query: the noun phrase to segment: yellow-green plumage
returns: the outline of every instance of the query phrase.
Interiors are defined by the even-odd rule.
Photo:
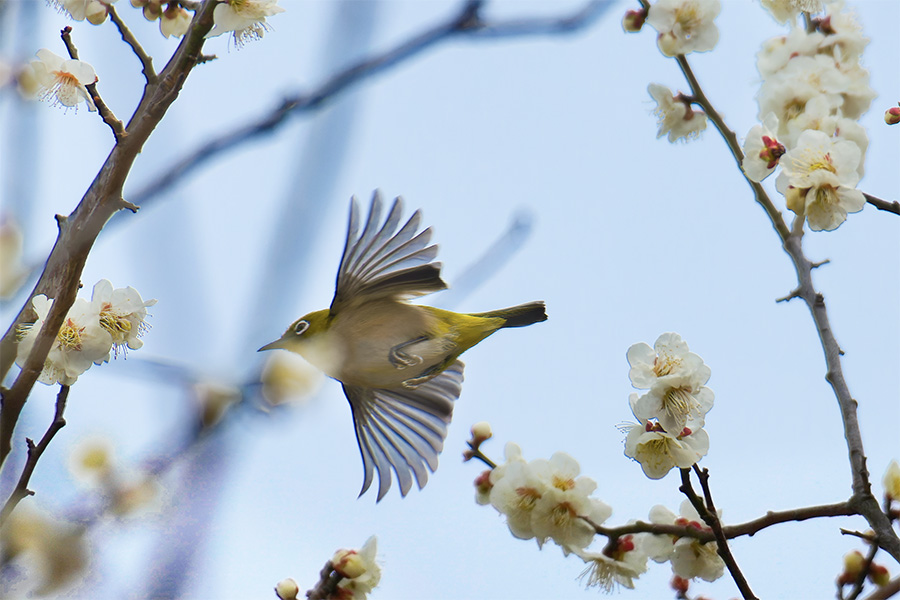
[[[404,496],[411,486],[413,474],[420,488],[427,482],[426,465],[434,471],[463,377],[463,364],[458,359],[461,354],[501,328],[526,326],[546,319],[543,301],[485,313],[465,314],[406,303],[406,299],[446,288],[440,276],[440,263],[433,262],[438,246],[430,244],[430,228],[418,233],[419,217],[418,210],[398,232],[402,203],[397,197],[380,228],[382,204],[376,191],[364,230],[358,237],[359,211],[355,199],[351,202],[351,216],[344,253],[338,273],[335,296],[330,308],[310,313],[294,322],[280,339],[260,349],[282,348],[298,353],[327,374],[341,382],[352,408],[365,474],[362,495],[371,484],[375,470],[379,475],[379,501],[390,487],[391,469],[395,472]]]

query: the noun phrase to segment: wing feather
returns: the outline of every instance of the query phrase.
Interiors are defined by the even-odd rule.
[[[377,471],[379,482],[377,501],[382,499],[392,484],[391,469],[397,476],[401,493],[404,497],[411,487],[413,475],[420,489],[427,483],[428,470],[436,471],[438,460],[452,415],[453,405],[461,390],[464,366],[461,360],[455,363],[433,378],[413,389],[372,389],[347,385],[343,386],[351,406],[358,443],[364,466],[364,479],[360,496],[368,490]]]
[[[379,226],[383,210],[383,204],[380,193],[376,191],[373,196],[368,217],[360,234],[359,227],[361,220],[359,204],[355,197],[351,201],[350,215],[344,249],[337,277],[335,295],[331,305],[331,312],[337,312],[350,301],[364,301],[382,298],[405,299],[441,290],[447,287],[440,275],[441,264],[435,261],[438,245],[430,244],[432,232],[429,227],[418,233],[421,217],[417,210],[397,232],[402,212],[402,200],[398,197],[394,201],[383,224]]]

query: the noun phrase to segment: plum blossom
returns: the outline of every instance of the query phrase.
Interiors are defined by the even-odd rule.
[[[127,348],[135,350],[141,348],[143,343],[139,338],[151,327],[146,322],[147,308],[156,304],[156,300],[144,301],[136,290],[131,287],[114,289],[111,283],[105,279],[101,279],[94,287],[91,301],[99,315],[101,326],[112,335],[113,344],[112,351],[116,357],[120,350],[125,353]],[[109,361],[108,354],[101,362]]]
[[[703,543],[698,539],[690,537],[679,537],[668,535],[649,535],[643,542],[644,549],[651,559],[660,563],[667,561],[671,563],[673,572],[680,577],[687,579],[699,577],[707,581],[714,581],[724,574],[724,562],[719,556],[716,542]],[[685,499],[680,506],[680,516],[676,515],[664,506],[657,505],[652,508],[648,516],[652,524],[673,524],[695,528],[701,531],[710,531],[689,501]]]
[[[775,20],[781,24],[794,23],[797,17],[801,12],[816,13],[822,11],[822,4],[821,0],[761,0],[762,6],[772,15]]]
[[[45,48],[35,53],[39,60],[32,60],[30,64],[35,82],[42,99],[50,101],[52,105],[61,105],[67,108],[75,107],[83,101],[87,104],[89,111],[97,111],[96,106],[85,86],[96,82],[97,78],[93,67],[87,63],[72,59],[64,59]]]
[[[350,600],[363,600],[380,583],[381,570],[375,560],[377,549],[377,538],[373,534],[359,550],[339,550],[332,560],[336,572],[340,573],[343,577],[338,584],[335,597]]]
[[[100,316],[91,303],[78,297],[71,307],[46,359],[38,381],[48,385],[56,384],[71,385],[97,360],[108,354],[112,344],[112,336],[100,325]],[[20,338],[17,349],[16,365],[23,367],[49,314],[53,301],[44,295],[37,295],[31,301],[38,318],[35,323],[19,328]]]
[[[674,142],[681,138],[687,140],[697,137],[707,126],[707,115],[701,111],[693,110],[689,102],[681,94],[673,96],[671,90],[659,84],[651,83],[648,87],[648,91],[657,103],[657,107],[654,111],[657,117],[659,126],[657,138],[667,134],[669,142]]]
[[[834,230],[845,221],[848,213],[861,211],[865,204],[865,198],[859,190],[855,189],[859,179],[858,169],[861,153],[858,145],[847,140],[835,141],[823,132],[808,130],[800,135],[796,147],[788,151],[781,160],[782,170],[776,182],[776,188],[785,195],[788,208],[799,215],[804,215],[813,231]]]
[[[743,146],[744,157],[742,163],[742,167],[746,175],[751,181],[760,182],[773,172],[785,150],[785,146],[776,138],[775,132],[778,128],[778,121],[774,113],[769,113],[761,124],[754,125],[748,133]]]
[[[214,37],[224,33],[233,32],[233,38],[236,46],[240,47],[248,41],[261,39],[269,28],[265,18],[285,11],[285,9],[277,5],[278,0],[224,0],[214,10],[214,27],[205,37]]]
[[[646,476],[651,479],[661,479],[673,468],[688,468],[697,463],[709,450],[709,436],[703,428],[693,431],[686,429],[676,435],[666,432],[656,423],[645,421],[641,423],[629,426],[625,442],[625,455],[639,462]]]
[[[651,6],[646,22],[659,32],[657,42],[660,50],[666,57],[706,51],[713,49],[718,41],[719,33],[714,21],[721,9],[720,0],[661,0]]]
[[[642,547],[642,541],[645,536],[640,534],[634,535],[629,534],[618,538],[614,548],[604,548],[602,552],[575,551],[588,565],[581,577],[587,579],[586,587],[598,587],[603,591],[609,593],[613,592],[617,585],[634,590],[634,580],[647,570],[647,556]]]

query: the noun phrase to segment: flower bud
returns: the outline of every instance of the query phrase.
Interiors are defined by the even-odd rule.
[[[277,583],[275,587],[276,595],[282,600],[296,600],[297,595],[299,592],[299,586],[292,578],[286,578]]]
[[[335,554],[331,561],[333,570],[343,577],[349,579],[354,579],[363,575],[366,571],[366,566],[356,550],[338,550]]]
[[[85,7],[85,19],[94,25],[100,25],[105,21],[108,15],[108,7],[98,0],[93,0]]]
[[[475,446],[477,446],[486,440],[492,438],[492,431],[489,423],[482,421],[473,425],[471,429],[472,438]]]
[[[890,574],[887,568],[878,564],[872,563],[868,575],[870,581],[877,586],[882,587],[886,585],[890,582]]]
[[[690,584],[690,580],[683,578],[679,576],[675,575],[672,579],[670,583],[671,588],[679,594],[682,595],[686,595],[688,591]]]
[[[161,13],[161,7],[158,3],[150,2],[143,7],[143,14],[145,18],[150,21],[153,21],[160,17]]]
[[[648,13],[646,9],[641,9],[637,10],[628,10],[623,17],[622,26],[625,32],[631,33],[640,31],[647,17]]]
[[[844,565],[844,574],[848,575],[850,578],[855,579],[863,570],[865,563],[865,559],[861,553],[857,550],[844,555],[843,559]]]
[[[893,107],[887,110],[884,116],[885,122],[889,125],[894,125],[900,123],[900,106],[896,107]]]

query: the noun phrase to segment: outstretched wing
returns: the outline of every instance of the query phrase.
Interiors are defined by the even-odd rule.
[[[335,313],[348,303],[382,298],[407,299],[447,288],[440,276],[441,263],[433,261],[437,254],[438,245],[430,244],[432,231],[429,227],[418,233],[420,214],[417,210],[398,231],[402,210],[402,201],[399,197],[395,199],[383,224],[380,224],[383,205],[380,194],[377,190],[373,196],[368,218],[361,234],[359,234],[360,210],[355,196],[351,200],[351,209],[345,246],[337,277],[335,294],[330,310]]]
[[[350,402],[354,420],[357,439],[364,466],[364,480],[360,496],[368,490],[376,470],[379,476],[378,501],[382,499],[391,486],[391,469],[396,473],[402,497],[411,489],[413,474],[420,489],[427,483],[429,469],[433,472],[437,468],[438,460],[452,415],[453,404],[460,394],[464,367],[463,361],[457,361],[438,375],[413,389],[373,389],[343,384],[344,391]]]

